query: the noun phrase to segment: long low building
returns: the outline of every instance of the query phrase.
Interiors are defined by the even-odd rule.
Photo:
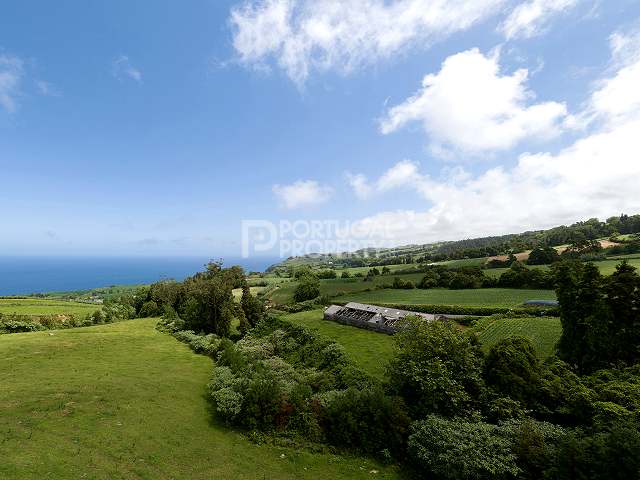
[[[451,318],[462,317],[458,315],[436,315],[365,304],[350,302],[343,306],[337,305],[332,305],[326,308],[324,314],[324,319],[344,324],[390,334],[397,332],[398,328],[398,322],[408,316],[414,316],[422,318],[428,321]]]

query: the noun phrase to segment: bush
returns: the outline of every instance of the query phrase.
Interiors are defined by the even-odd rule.
[[[320,284],[318,278],[312,275],[303,275],[298,279],[298,284],[295,288],[294,293],[294,302],[302,302],[314,299],[320,295]]]
[[[144,303],[137,315],[141,318],[155,317],[160,315],[162,312],[158,305],[155,301],[151,300]]]
[[[637,478],[640,471],[640,426],[636,420],[629,420],[619,422],[605,430],[597,431],[590,435],[586,435],[579,431],[567,436],[560,446],[557,456],[556,465],[549,473],[549,478],[561,480],[588,479],[599,480],[624,480]]]
[[[504,479],[515,478],[521,471],[517,464],[516,454],[512,450],[512,444],[508,437],[500,431],[500,427],[490,424],[459,419],[448,420],[431,414],[424,420],[412,424],[408,444],[409,455],[415,464],[436,478],[445,479]]]
[[[542,369],[534,348],[529,339],[522,337],[508,337],[498,342],[492,346],[485,360],[484,375],[486,384],[500,393],[533,408],[537,403],[542,381]]]
[[[395,335],[398,353],[389,366],[389,379],[391,388],[394,393],[403,397],[413,418],[420,418],[431,413],[446,415],[456,415],[476,408],[484,388],[482,378],[482,355],[476,337],[460,331],[458,327],[444,321],[425,322],[420,318],[409,319],[407,327]]]
[[[404,456],[407,435],[410,421],[403,401],[397,397],[386,396],[381,388],[361,390],[350,388],[335,395],[322,412],[322,424],[328,442],[336,446],[350,449],[366,453],[379,454],[386,449],[397,458]]]

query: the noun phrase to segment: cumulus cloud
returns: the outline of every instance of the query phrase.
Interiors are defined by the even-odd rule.
[[[272,190],[284,208],[289,209],[293,209],[318,205],[323,203],[329,200],[333,192],[332,188],[320,184],[316,181],[312,180],[300,180],[288,185],[274,185]]]
[[[527,87],[528,73],[527,69],[520,69],[509,75],[500,73],[499,56],[497,51],[490,55],[484,55],[476,48],[447,57],[438,73],[425,75],[420,91],[402,103],[390,109],[380,125],[381,132],[387,134],[395,131],[409,123],[416,121],[421,122],[426,133],[429,137],[433,152],[446,152],[449,147],[467,153],[479,153],[494,150],[506,150],[526,139],[551,138],[560,131],[560,122],[567,112],[565,104],[552,101],[533,103],[534,94]]]
[[[112,63],[112,73],[117,79],[121,81],[125,79],[130,79],[135,81],[138,83],[142,83],[142,72],[137,68],[133,66],[128,56],[122,55],[115,59]]]
[[[498,13],[507,0],[351,0],[347,2],[339,0],[248,0],[231,11],[230,22],[234,31],[233,44],[240,61],[247,65],[263,68],[274,62],[296,83],[302,84],[312,71],[334,70],[347,74],[357,68],[400,55],[412,47],[426,48],[431,44],[456,32],[462,31]]]
[[[382,191],[383,183],[390,188],[411,188],[431,204],[427,211],[404,211],[384,212],[361,220],[363,225],[388,232],[388,244],[424,242],[521,231],[532,228],[541,228],[595,216],[604,218],[615,213],[640,211],[638,180],[640,176],[640,163],[637,153],[640,149],[640,96],[637,90],[640,78],[640,34],[615,34],[611,39],[613,58],[610,75],[598,82],[587,103],[588,114],[599,120],[573,144],[557,153],[522,154],[514,167],[496,167],[474,176],[458,167],[437,178],[421,173],[418,164],[406,161],[401,162],[374,181],[368,182],[362,176],[361,181],[374,191]]]
[[[554,17],[567,12],[576,6],[580,0],[531,0],[517,5],[507,18],[501,25],[500,29],[507,39],[522,38],[530,38],[544,33],[552,19]]]
[[[22,60],[15,56],[0,53],[0,106],[4,108],[8,113],[14,113],[18,108],[18,99],[20,95],[20,86],[24,76],[24,65]]]

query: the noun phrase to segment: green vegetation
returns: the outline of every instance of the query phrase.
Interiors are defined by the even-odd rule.
[[[337,342],[344,348],[347,355],[364,371],[378,378],[383,379],[387,363],[391,360],[394,350],[393,337],[328,321],[323,320],[323,310],[313,310],[282,316],[282,319],[297,325],[303,326]]]
[[[9,366],[0,370],[0,477],[15,480],[41,478],[71,479],[168,478],[191,480],[217,478],[253,479],[257,478],[302,479],[371,478],[370,469],[379,470],[377,478],[397,478],[394,471],[364,459],[308,452],[304,450],[253,444],[242,435],[212,423],[209,405],[206,399],[206,384],[211,376],[212,362],[208,357],[196,355],[173,338],[154,329],[155,319],[120,322],[109,325],[58,331],[53,335],[43,332],[0,336],[0,356]]]
[[[538,357],[545,360],[555,352],[555,347],[560,337],[562,330],[559,318],[553,317],[534,317],[504,318],[500,316],[491,316],[477,321],[473,328],[477,332],[484,351],[488,351],[491,347],[503,339],[515,336],[520,336],[528,338],[533,346]]]
[[[514,307],[521,306],[524,301],[531,300],[556,300],[555,292],[548,290],[534,290],[494,288],[478,289],[458,290],[438,289],[420,290],[422,289],[405,290],[389,289],[355,293],[341,296],[335,299],[342,302],[352,301],[366,303],[372,302],[377,303],[402,304],[425,304],[454,305],[488,307]]]
[[[370,277],[366,282],[364,277],[340,278],[331,280],[327,279],[320,280],[320,295],[326,295],[330,297],[346,293],[357,292],[361,292],[367,290],[372,290],[385,284],[392,284],[394,276],[378,275],[379,276]],[[270,299],[277,304],[285,304],[293,302],[295,290],[298,284],[297,282],[292,282],[280,286],[269,295]],[[398,275],[399,278],[416,283],[424,276],[420,273],[412,274]]]
[[[6,314],[29,315],[71,315],[84,316],[101,308],[101,305],[60,300],[31,298],[0,298],[0,314]]]

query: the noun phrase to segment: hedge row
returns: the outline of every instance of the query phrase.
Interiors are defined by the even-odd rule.
[[[393,309],[408,310],[422,313],[437,314],[463,315],[476,316],[488,316],[496,314],[503,314],[529,316],[559,316],[559,308],[529,307],[512,308],[504,307],[479,307],[452,305],[424,304],[401,304],[374,302],[370,302],[370,304],[382,307]],[[340,305],[344,305],[349,302],[335,302]]]

